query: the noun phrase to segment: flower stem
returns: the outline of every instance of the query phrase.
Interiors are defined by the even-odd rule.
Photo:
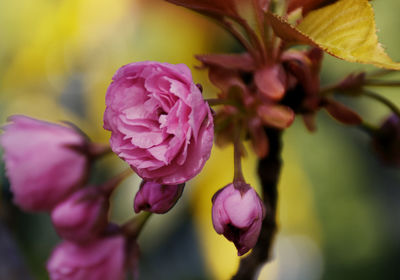
[[[224,99],[216,98],[212,98],[208,99],[205,99],[205,100],[209,105],[210,106],[228,105],[235,105],[232,101]]]
[[[373,136],[378,130],[378,128],[369,123],[368,123],[364,121],[359,125],[359,127],[360,129],[365,132],[371,136]]]
[[[122,226],[122,230],[125,235],[130,238],[135,239],[137,238],[152,214],[151,212],[143,211],[143,212],[137,215],[127,222]]]
[[[397,72],[395,70],[385,69],[378,69],[378,70],[368,73],[367,72],[367,77],[370,78],[375,78],[383,76]]]
[[[252,57],[255,61],[258,61],[259,59],[258,55],[254,48],[253,47],[241,33],[236,29],[234,27],[231,22],[226,21],[225,19],[221,21],[216,21],[219,23],[239,41],[239,42],[247,51]]]
[[[385,105],[395,114],[400,118],[400,111],[398,107],[392,102],[386,98],[374,92],[366,90],[363,90],[362,94],[365,96],[369,97],[378,101]]]
[[[102,190],[106,193],[111,194],[112,191],[119,186],[120,183],[125,179],[132,174],[133,174],[133,170],[130,168],[128,168],[122,172],[111,179],[105,183],[101,186]]]
[[[282,132],[279,130],[271,128],[264,128],[270,143],[270,151],[268,155],[260,160],[258,166],[258,172],[263,192],[263,198],[266,209],[266,218],[263,220],[261,232],[256,245],[250,254],[244,258],[241,259],[238,271],[232,278],[232,280],[243,280],[254,279],[261,266],[264,262],[268,261],[270,257],[270,253],[275,234],[277,230],[276,216],[277,200],[278,196],[277,187],[282,163],[281,160],[281,152],[282,148],[281,137]]]
[[[325,96],[330,94],[334,92],[338,85],[339,84],[332,84],[334,85],[329,85],[321,88],[319,94],[321,96]]]
[[[92,157],[90,158],[96,159],[103,156],[108,154],[112,152],[110,145],[106,144],[94,143],[90,143],[88,149],[88,154]]]
[[[251,43],[257,48],[261,56],[261,58],[262,62],[266,62],[267,57],[266,56],[266,52],[265,47],[261,41],[260,42],[259,38],[252,28],[250,26],[246,20],[242,18],[238,18],[237,21],[244,29],[249,38]],[[255,62],[257,63],[258,61],[256,60]]]
[[[400,85],[400,81],[394,81],[376,80],[370,79],[365,81],[365,86],[372,86],[389,87],[399,87]]]
[[[234,174],[233,183],[236,188],[235,182],[236,183],[240,183],[245,182],[242,170],[241,160],[242,154],[242,130],[241,125],[238,124],[238,125],[235,130],[234,145]]]

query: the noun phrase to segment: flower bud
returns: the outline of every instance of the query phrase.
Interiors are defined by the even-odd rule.
[[[256,72],[254,77],[255,83],[258,89],[262,94],[264,96],[269,100],[278,101],[282,99],[285,93],[286,89],[286,75],[282,65],[278,64],[267,66],[257,71]]]
[[[56,247],[47,263],[47,269],[51,280],[120,280],[124,279],[124,271],[126,255],[125,250],[125,239],[121,236],[110,237],[98,239],[84,245],[66,241],[63,242]]]
[[[265,215],[265,209],[263,203],[258,195],[250,185],[244,184],[237,188],[232,184],[229,184],[215,194],[213,198],[212,215],[213,225],[217,233],[222,234],[230,241],[234,242],[239,256],[243,255],[255,246],[259,236],[263,219]]]
[[[384,121],[380,127],[375,133],[372,139],[372,143],[380,159],[387,164],[391,165],[400,166],[400,118],[395,114],[393,114]]]
[[[154,182],[142,181],[140,188],[135,197],[134,202],[134,209],[136,213],[140,212],[141,210],[148,211],[153,213],[162,214],[167,212],[175,205],[177,201],[180,197],[183,191],[184,184],[174,185],[165,185],[159,184]]]
[[[14,198],[14,203],[26,211],[37,211],[50,210],[78,187],[82,185],[87,176],[88,158],[82,151],[87,144],[87,139],[71,127],[63,126],[41,121],[24,116],[20,116],[16,115],[9,118],[11,123],[2,128],[6,131],[0,136],[0,143],[4,149],[4,159],[6,167],[6,172],[9,179]]]
[[[73,194],[54,208],[51,213],[51,219],[58,234],[63,238],[72,241],[81,243],[89,241],[98,236],[106,227],[108,222],[107,217],[109,206],[108,196],[96,187],[91,186],[82,189]]]

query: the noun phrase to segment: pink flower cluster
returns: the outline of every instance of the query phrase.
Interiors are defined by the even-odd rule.
[[[69,126],[48,123],[23,116],[12,116],[0,138],[0,143],[4,149],[4,158],[15,204],[28,212],[47,211],[58,234],[64,241],[55,248],[47,264],[51,280],[92,280],[123,279],[126,269],[137,266],[138,246],[136,242],[137,232],[132,233],[123,226],[111,232],[108,217],[110,193],[122,181],[118,178],[99,186],[88,185],[89,166],[96,156],[96,148],[82,133]],[[193,83],[190,71],[186,66],[152,62],[141,62],[124,65],[116,73],[106,95],[106,109],[104,115],[104,128],[111,131],[110,145],[113,152],[128,163],[143,180],[134,199],[134,212],[146,211],[160,214],[168,212],[182,195],[185,183],[199,173],[210,155],[213,141],[213,118],[210,108],[203,98],[201,90]],[[235,243],[239,256],[250,250],[256,243],[265,213],[263,204],[257,194],[249,185],[235,183],[227,186],[213,197],[213,223],[216,231]]]
[[[72,127],[53,124],[23,116],[12,116],[9,123],[4,128],[5,132],[0,136],[0,143],[4,149],[4,158],[6,166],[6,170],[14,197],[14,203],[23,209],[30,212],[45,211],[49,212],[54,226],[58,234],[65,240],[55,248],[48,262],[47,266],[51,280],[95,280],[123,279],[125,268],[125,239],[121,234],[107,235],[108,221],[107,217],[109,192],[97,186],[87,186],[88,171],[90,162],[94,155],[89,152],[92,144]]]
[[[26,211],[32,212],[45,211],[49,213],[53,224],[58,234],[64,241],[54,249],[47,266],[51,280],[93,280],[123,279],[127,266],[136,266],[135,261],[138,255],[138,247],[134,237],[136,233],[127,233],[118,227],[111,233],[108,218],[110,192],[119,184],[120,180],[99,186],[88,185],[90,164],[96,158],[96,146],[72,126],[54,124],[22,116],[12,116],[4,127],[4,132],[0,137],[0,143],[3,148],[6,171],[14,198],[14,203]],[[184,65],[174,65],[153,62],[131,63],[118,70],[107,92],[106,99],[107,106],[104,116],[104,127],[112,132],[110,143],[112,150],[129,163],[132,168],[144,179],[134,200],[134,212],[147,211],[155,213],[164,213],[170,210],[182,194],[185,182],[199,173],[210,155],[213,139],[213,120],[209,106],[203,99],[200,89],[193,83],[189,69]]]

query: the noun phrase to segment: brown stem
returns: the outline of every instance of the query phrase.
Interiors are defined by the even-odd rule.
[[[137,238],[152,214],[151,212],[143,211],[143,212],[137,215],[136,215],[122,226],[122,230],[126,237],[129,238],[135,239]]]
[[[370,135],[372,137],[378,132],[378,128],[367,122],[363,121],[358,127],[363,131]]]
[[[232,280],[247,280],[254,279],[262,265],[270,259],[270,254],[275,234],[277,230],[276,216],[277,200],[278,196],[277,187],[279,177],[282,163],[281,158],[281,153],[282,147],[281,136],[282,132],[279,130],[271,128],[265,128],[265,131],[268,136],[270,147],[270,151],[267,156],[259,160],[258,169],[258,173],[262,187],[263,193],[263,198],[266,209],[266,216],[263,221],[260,235],[258,241],[251,254],[241,259],[238,271],[232,278]]]
[[[236,184],[245,182],[242,170],[241,160],[242,154],[242,130],[241,125],[238,121],[235,131],[234,148],[234,175],[233,182],[236,188]]]
[[[107,194],[111,194],[119,185],[121,182],[132,174],[133,174],[133,170],[130,168],[128,168],[122,172],[109,180],[110,181],[105,182],[101,187],[103,192]]]
[[[94,159],[95,159],[99,158],[112,152],[111,148],[109,144],[93,143],[89,143],[88,150],[88,155]]]
[[[383,76],[397,72],[395,70],[385,69],[378,69],[378,70],[368,73],[367,72],[367,77],[370,78],[375,78]]]
[[[210,99],[205,99],[205,100],[209,105],[210,106],[228,105],[235,105],[235,103],[230,100],[217,98],[208,98]]]
[[[240,17],[237,21],[244,29],[253,45],[257,48],[261,56],[261,58],[262,62],[266,62],[267,57],[266,56],[266,52],[265,48],[263,44],[259,39],[259,38],[252,28],[250,26],[247,21],[241,18]]]
[[[229,32],[230,32],[247,51],[252,57],[255,61],[258,61],[259,59],[258,55],[254,48],[253,47],[241,33],[233,26],[231,22],[230,22],[225,19],[216,22],[218,23]]]
[[[400,85],[400,81],[395,81],[379,80],[369,79],[365,81],[365,85],[368,86],[385,87],[399,87]]]
[[[385,97],[375,93],[375,92],[370,91],[366,90],[363,90],[362,94],[367,97],[374,99],[380,102],[389,108],[395,114],[400,118],[400,109],[391,101]]]

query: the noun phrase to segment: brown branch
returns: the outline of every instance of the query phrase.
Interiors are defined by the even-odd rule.
[[[282,147],[281,136],[282,132],[280,130],[269,128],[265,128],[265,131],[268,136],[270,147],[269,155],[259,160],[258,167],[258,173],[262,187],[263,193],[263,198],[266,209],[266,216],[262,224],[261,232],[257,243],[250,254],[244,258],[242,258],[237,273],[232,278],[232,280],[249,280],[254,279],[262,265],[269,260],[274,237],[277,230],[276,215],[277,202],[278,194],[277,187],[282,163],[281,158],[281,153]]]

